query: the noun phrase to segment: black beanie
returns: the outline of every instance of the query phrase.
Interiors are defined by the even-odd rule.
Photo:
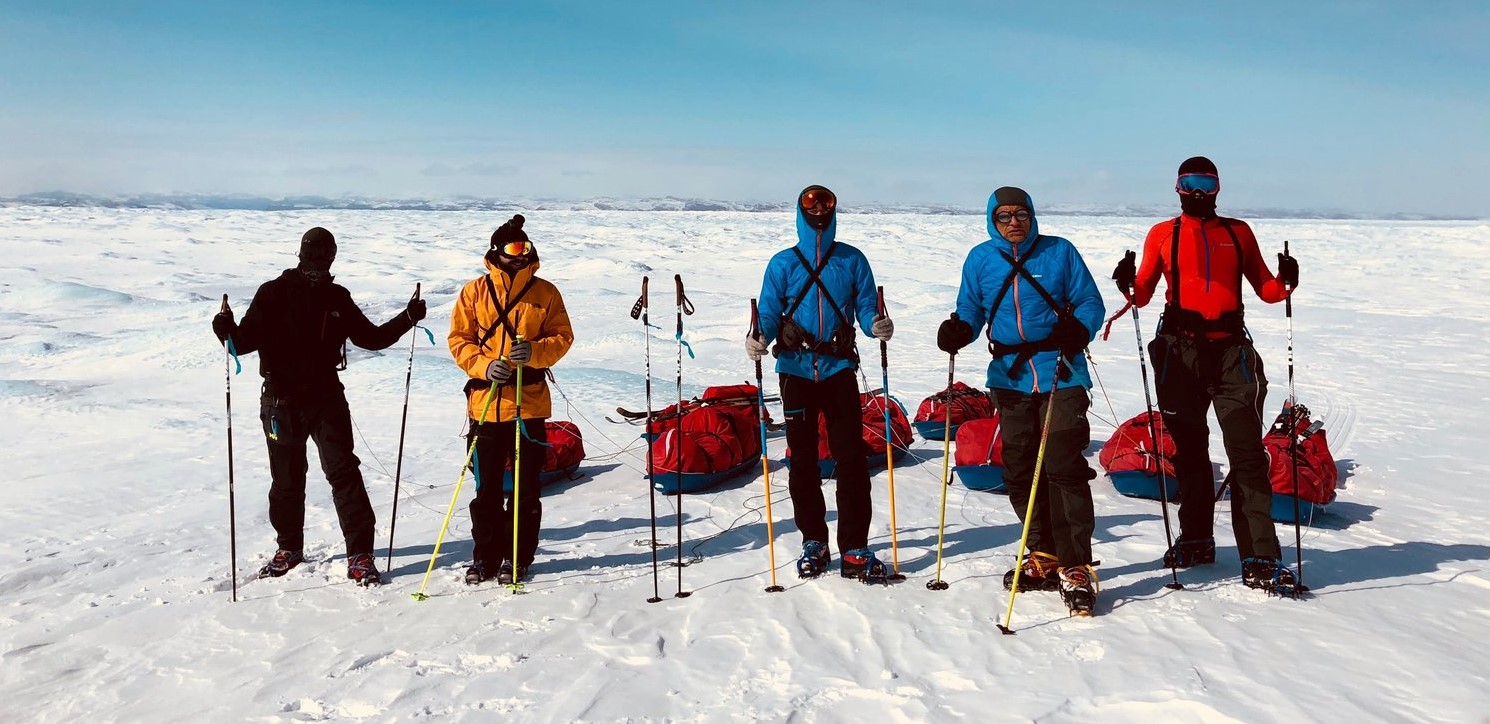
[[[491,240],[491,248],[493,249],[511,242],[528,241],[528,237],[522,229],[525,219],[522,215],[516,214],[492,233]]]
[[[303,234],[300,245],[298,255],[304,265],[308,265],[308,268],[324,270],[329,268],[336,255],[336,242],[334,236],[329,230],[318,226],[310,229]]]
[[[999,188],[994,192],[995,208],[1006,205],[1014,205],[1033,211],[1030,207],[1029,196],[1024,190],[1014,187],[1005,186]]]
[[[1216,166],[1211,160],[1203,156],[1196,156],[1187,159],[1180,165],[1178,170],[1177,175],[1183,175],[1191,173],[1209,174],[1219,176]]]

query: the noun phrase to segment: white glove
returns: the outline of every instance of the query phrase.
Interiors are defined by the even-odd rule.
[[[870,331],[872,336],[882,342],[886,342],[890,340],[894,331],[894,325],[892,320],[886,316],[876,316],[873,321],[872,326]]]
[[[501,360],[495,360],[490,363],[487,369],[486,376],[489,380],[498,385],[503,384],[510,379],[513,373],[513,367],[505,361]]]
[[[746,345],[745,344],[747,356],[753,361],[760,361],[768,351],[768,345],[766,340],[762,336],[747,336]]]
[[[508,360],[515,365],[525,365],[531,360],[531,343],[524,341],[520,341],[513,344],[507,355]]]

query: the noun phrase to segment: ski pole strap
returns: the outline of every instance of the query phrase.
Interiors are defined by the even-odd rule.
[[[1109,338],[1111,327],[1115,320],[1125,315],[1134,305],[1132,298],[1125,293],[1124,295],[1126,303],[1122,308],[1107,319],[1104,325],[1101,339],[1105,341]]]
[[[676,340],[682,348],[686,349],[690,359],[694,359],[696,358],[695,354],[690,345],[687,341],[683,339],[681,328],[675,334]]]
[[[551,447],[551,443],[537,440],[529,434],[524,420],[518,419],[516,423],[523,438],[529,442],[532,442],[544,447]]]
[[[241,374],[242,366],[234,344],[230,336],[226,341],[226,347],[236,366],[235,374]]]
[[[430,329],[421,325],[416,324],[414,328],[424,331],[428,338],[431,345],[435,346],[436,344],[434,336]]]

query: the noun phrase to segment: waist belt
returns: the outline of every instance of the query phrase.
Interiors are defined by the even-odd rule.
[[[545,384],[547,380],[551,378],[552,374],[549,368],[524,367],[524,388]],[[490,379],[469,378],[464,385],[464,391],[467,397],[476,392],[490,389],[493,385]],[[502,384],[506,386],[507,382]]]
[[[1190,338],[1218,339],[1246,334],[1242,313],[1234,311],[1222,313],[1218,319],[1212,320],[1206,319],[1201,313],[1191,310],[1178,308],[1167,304],[1159,322],[1159,333]]]
[[[777,341],[771,349],[773,356],[780,357],[781,353],[807,351],[851,360],[856,364],[860,363],[853,328],[840,325],[828,341],[818,340],[792,319],[786,318],[781,323]]]
[[[1010,363],[1007,375],[1011,380],[1018,376],[1020,367],[1032,359],[1035,354],[1046,351],[1059,351],[1060,347],[1053,339],[1047,338],[1043,340],[1013,344],[1007,344],[997,341],[989,343],[989,350],[996,357],[1001,357],[1009,355],[1016,355],[1014,360]],[[1064,381],[1070,379],[1071,373],[1068,365],[1063,364],[1059,366],[1058,379]]]

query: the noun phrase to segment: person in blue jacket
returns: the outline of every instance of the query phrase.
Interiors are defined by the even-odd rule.
[[[1014,510],[1024,523],[1047,411],[1050,424],[1028,536],[1028,553],[1020,573],[1022,590],[1060,590],[1073,614],[1089,616],[1096,602],[1096,576],[1091,566],[1094,513],[1089,482],[1097,476],[1082,454],[1089,441],[1088,409],[1091,380],[1083,353],[1104,318],[1105,308],[1093,278],[1075,246],[1065,238],[1040,234],[1033,201],[1023,189],[1002,186],[990,196],[985,219],[990,238],[971,249],[963,266],[956,311],[938,330],[938,347],[952,355],[975,339],[986,323],[990,359],[986,381],[999,412],[1004,448],[1005,478]],[[1014,571],[1005,575],[1005,587],[1013,587]]]
[[[819,414],[824,417],[830,451],[836,463],[839,550],[842,576],[872,582],[886,581],[887,569],[867,547],[872,512],[867,453],[861,434],[862,409],[856,375],[859,359],[855,343],[855,323],[881,341],[890,340],[894,325],[888,317],[877,315],[876,283],[866,256],[856,247],[836,241],[836,196],[826,187],[816,185],[805,188],[798,198],[796,220],[797,244],[774,255],[767,265],[759,301],[759,336],[747,337],[747,355],[758,362],[772,340],[789,445],[796,459],[788,474],[796,525],[804,537],[803,552],[797,564],[798,574],[807,579],[825,573],[830,564],[825,502],[817,458]]]

